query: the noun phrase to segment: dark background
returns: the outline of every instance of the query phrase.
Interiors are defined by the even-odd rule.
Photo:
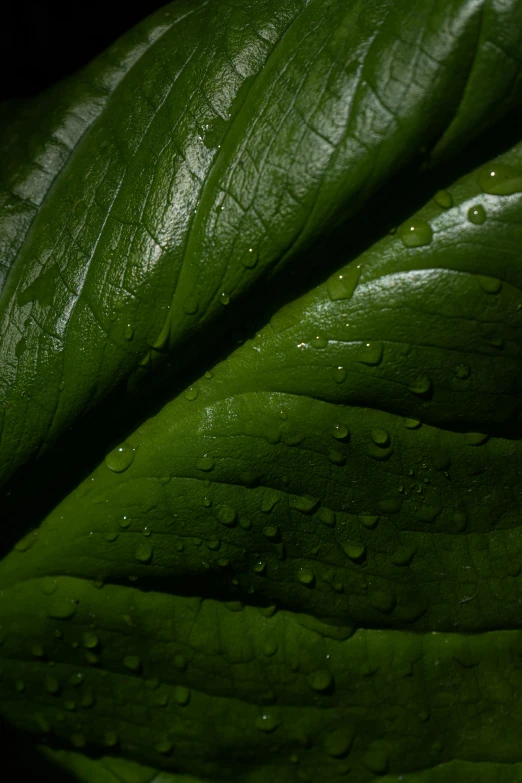
[[[64,77],[78,70],[127,30],[160,7],[167,4],[167,0],[91,0],[87,2],[68,3],[63,0],[51,1],[33,0],[3,0],[0,13],[0,100],[27,97],[35,94]]]

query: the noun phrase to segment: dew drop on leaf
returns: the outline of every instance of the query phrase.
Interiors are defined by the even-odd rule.
[[[177,704],[181,706],[185,706],[189,703],[190,699],[190,690],[184,686],[179,685],[174,688],[173,692],[173,696],[174,700]]]
[[[134,449],[128,444],[124,442],[110,452],[105,458],[106,466],[112,471],[118,473],[123,472],[129,468],[134,459]]]
[[[257,717],[255,721],[255,726],[258,730],[266,733],[270,733],[274,731],[280,725],[280,721],[276,717],[270,713],[264,713]]]
[[[332,688],[334,681],[333,676],[329,670],[325,669],[320,669],[313,672],[307,677],[308,686],[313,690],[317,692],[324,692]]]
[[[219,510],[218,515],[218,519],[220,523],[224,525],[229,527],[234,526],[237,522],[237,514],[236,510],[232,507],[228,505],[223,505]]]
[[[90,649],[95,649],[99,644],[99,638],[94,632],[90,631],[85,631],[82,635],[82,643],[85,648]]]
[[[389,445],[390,441],[389,433],[385,430],[381,428],[374,428],[371,432],[371,438],[374,443],[379,446],[384,448]]]
[[[364,543],[354,542],[346,542],[341,544],[342,548],[346,555],[349,559],[355,562],[360,562],[365,559],[366,553],[366,546]]]
[[[199,305],[197,299],[194,297],[187,297],[183,303],[183,309],[186,314],[191,315],[195,314],[198,310]]]
[[[522,171],[505,163],[499,162],[487,166],[482,169],[479,176],[479,182],[482,189],[485,193],[496,195],[511,195],[517,193],[522,192]]]
[[[197,386],[191,386],[185,391],[184,396],[188,401],[195,401],[197,398],[199,394],[199,390]]]
[[[323,507],[320,512],[319,516],[322,523],[329,527],[335,527],[336,521],[336,516],[334,511],[328,508]]]
[[[157,752],[163,755],[167,755],[171,753],[173,747],[171,742],[167,739],[162,739],[157,742],[154,747]]]
[[[380,518],[378,515],[359,515],[358,517],[359,521],[365,528],[370,529],[374,529],[376,528]]]
[[[482,205],[478,204],[470,207],[467,213],[468,220],[475,225],[481,225],[485,222],[486,218],[486,214],[484,209]]]
[[[346,380],[347,376],[347,372],[342,366],[338,366],[338,367],[334,369],[332,373],[332,377],[335,383],[340,384]]]
[[[83,734],[78,732],[74,733],[71,737],[71,742],[75,748],[83,748],[85,745],[85,738]]]
[[[349,436],[350,432],[348,427],[344,424],[341,423],[334,425],[332,432],[333,437],[339,440],[346,440]]]
[[[347,267],[340,272],[333,275],[328,279],[326,284],[329,297],[332,301],[343,300],[351,298],[357,285],[361,274],[361,267],[356,265],[352,265]]]
[[[453,203],[453,199],[451,193],[447,190],[443,189],[436,192],[434,199],[435,203],[439,206],[444,209],[448,209],[452,207]]]
[[[208,472],[212,470],[215,466],[215,462],[212,458],[207,456],[208,455],[204,455],[196,460],[196,466],[197,469],[203,472]]]
[[[381,341],[373,341],[371,342],[362,343],[357,349],[355,357],[356,361],[372,366],[376,366],[382,361],[383,353],[383,346]]]
[[[48,614],[51,618],[64,620],[72,618],[75,615],[77,608],[76,602],[65,597],[55,597],[50,603],[48,609]]]
[[[118,739],[117,734],[113,731],[106,731],[104,734],[103,741],[104,745],[108,747],[114,747],[118,743]]]
[[[416,394],[421,395],[426,394],[430,392],[432,388],[432,383],[430,378],[425,374],[420,374],[409,386],[410,391]]]
[[[148,542],[143,542],[138,545],[135,552],[135,558],[140,562],[144,563],[148,563],[151,561],[153,554],[153,546]]]
[[[123,658],[123,663],[125,667],[134,672],[138,672],[141,668],[141,661],[138,655],[128,655]]]
[[[55,677],[51,675],[47,675],[44,682],[46,691],[51,694],[57,694],[60,689],[60,685],[58,681]]]
[[[341,758],[347,755],[351,748],[353,741],[353,733],[347,729],[338,729],[326,735],[324,742],[324,748],[327,755],[336,758]]]
[[[306,568],[300,568],[297,573],[297,577],[299,582],[304,585],[308,587],[313,587],[315,583],[315,577],[314,573],[310,570]]]
[[[419,219],[414,219],[401,227],[399,231],[399,235],[405,247],[414,248],[427,245],[431,242],[433,234],[431,227],[426,221]]]

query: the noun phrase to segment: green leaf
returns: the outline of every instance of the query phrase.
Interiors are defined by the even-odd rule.
[[[36,451],[45,477],[64,442],[75,483],[31,531],[3,511],[21,537],[0,563],[0,714],[16,728],[47,744],[45,757],[83,783],[290,783],[338,780],[426,783],[515,783],[520,777],[521,666],[520,578],[522,241],[522,143],[505,144],[520,97],[520,4],[358,2],[214,2],[170,5],[87,71],[98,78],[119,55],[118,80],[95,118],[83,114],[82,139],[57,165],[52,183],[41,180],[41,204],[20,222],[2,298],[7,327],[0,343],[5,407],[0,455],[7,478]],[[53,442],[86,411],[104,459],[85,476],[81,440]],[[101,400],[125,382],[140,416],[121,416],[127,428],[120,443]],[[55,127],[63,127],[71,89],[84,90],[74,81],[56,90]],[[65,208],[83,193],[91,194],[76,217]],[[30,110],[52,118],[52,95]],[[81,268],[86,275],[81,292],[66,286]],[[6,137],[16,146],[25,133],[7,125]],[[2,212],[0,232],[11,238],[9,217]],[[67,220],[79,220],[73,242]],[[148,365],[150,380],[134,390]],[[12,122],[34,125],[23,113]],[[386,222],[402,217],[388,234]]]
[[[296,260],[298,252],[348,215],[353,215],[395,172],[418,158],[421,146],[428,153],[463,147],[477,131],[518,104],[520,43],[517,32],[522,12],[517,1],[501,7],[459,1],[410,5],[409,0],[376,3],[368,13],[366,3],[335,0],[254,0],[239,6],[231,0],[188,1],[167,6],[77,77],[30,105],[6,127],[5,157],[0,177],[3,204],[0,218],[6,278],[0,301],[2,329],[0,403],[0,475],[4,481],[33,454],[41,451],[140,366],[150,366],[168,348],[181,358],[190,337],[221,327],[224,305],[241,299],[271,273]],[[484,72],[490,73],[491,95],[483,93]]]

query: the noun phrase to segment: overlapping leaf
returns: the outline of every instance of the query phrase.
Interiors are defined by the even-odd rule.
[[[209,354],[205,373],[139,426],[0,563],[0,710],[15,726],[51,743],[46,756],[87,783],[205,780],[253,783],[336,780],[437,783],[456,780],[513,783],[520,777],[521,600],[520,475],[522,148],[518,145],[439,190],[400,226],[353,258],[348,223],[345,255],[303,294],[294,296],[287,276],[286,302],[255,335],[217,364]],[[188,148],[203,150],[201,177],[191,181],[192,194],[159,186],[150,215],[169,229],[168,250],[140,272],[146,290],[113,323],[134,325],[122,360],[123,339],[81,338],[89,355],[83,361],[77,347],[84,321],[67,323],[65,341],[56,353],[69,395],[53,413],[53,426],[34,426],[32,404],[45,421],[45,398],[35,389],[26,409],[9,409],[4,422],[23,422],[32,439],[20,444],[17,460],[57,433],[143,359],[153,365],[160,350],[182,358],[183,345],[202,346],[201,336],[227,329],[225,300],[264,290],[267,272],[301,260],[303,248],[357,208],[413,155],[423,138],[437,155],[448,155],[516,103],[519,5],[439,3],[424,9],[393,3],[317,3],[278,7],[280,29],[270,51],[245,49],[248,32],[232,35],[245,9],[217,3],[173,7],[193,36],[219,48],[228,35],[223,63],[240,50],[258,75],[241,91],[231,123],[216,143],[193,148],[183,103],[178,114]],[[52,200],[74,180],[89,152],[80,145],[47,197]],[[44,281],[28,283],[33,303],[51,290],[48,312],[59,313],[57,288],[44,270]],[[92,256],[88,267],[108,273],[134,259],[132,239],[128,255]],[[35,274],[22,248],[6,286]],[[100,127],[111,114],[110,100],[86,137],[103,158]],[[261,2],[248,20],[258,34],[271,6]],[[215,89],[223,66],[218,56],[205,83]],[[28,335],[20,360],[41,361]],[[26,247],[42,242],[36,216]],[[151,90],[150,71],[134,76]],[[491,70],[495,56],[511,66]],[[133,210],[130,193],[119,207]],[[52,385],[53,370],[38,381]]]

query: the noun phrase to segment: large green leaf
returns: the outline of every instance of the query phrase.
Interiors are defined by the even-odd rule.
[[[36,450],[40,452],[121,381],[135,379],[139,361],[160,380],[141,389],[141,421],[114,450],[108,417],[89,420],[105,458],[86,478],[78,462],[75,487],[28,533],[9,520],[22,537],[0,563],[0,712],[13,726],[48,744],[44,756],[83,783],[251,783],[337,780],[425,783],[515,783],[521,779],[522,664],[520,499],[521,495],[522,143],[494,155],[507,133],[503,116],[520,103],[521,3],[298,2],[242,4],[218,1],[170,5],[106,57],[126,63],[113,72],[112,94],[74,126],[83,139],[57,165],[55,182],[41,180],[41,203],[14,221],[4,211],[0,227],[12,252],[3,301],[7,325],[0,346],[6,372],[2,457],[6,478]],[[73,81],[7,124],[6,136],[22,156],[23,127],[38,111],[61,127],[79,82]],[[92,194],[72,242],[67,208],[82,190]],[[243,302],[241,344],[236,347],[228,298]],[[125,171],[94,188],[90,179],[126,160]],[[65,293],[78,268],[86,274],[82,292]],[[211,104],[224,121],[199,132]],[[165,154],[163,179],[144,173]],[[72,467],[84,444],[67,440]],[[401,213],[405,220],[382,236],[386,220]],[[153,235],[162,251],[152,258],[144,248]],[[162,376],[155,360],[164,354],[173,369]],[[496,122],[495,130],[470,147],[471,138]],[[45,144],[51,127],[38,130],[34,145]],[[12,176],[22,178],[25,166],[15,156]],[[418,173],[420,144],[430,152]],[[64,229],[51,257],[49,242]],[[115,200],[101,197],[114,186]]]
[[[420,148],[436,154],[464,146],[472,135],[516,105],[521,83],[520,2],[484,3],[442,0],[411,5],[410,0],[356,0],[252,0],[239,5],[231,0],[187,1],[169,6],[95,62],[83,75],[40,99],[6,124],[6,151],[1,176],[3,206],[0,219],[7,275],[1,296],[0,475],[4,480],[33,453],[52,441],[138,365],[150,365],[161,350],[182,349],[197,330],[213,328],[229,299],[238,300],[270,272],[282,268],[303,246],[358,209],[395,172],[419,155]]]

